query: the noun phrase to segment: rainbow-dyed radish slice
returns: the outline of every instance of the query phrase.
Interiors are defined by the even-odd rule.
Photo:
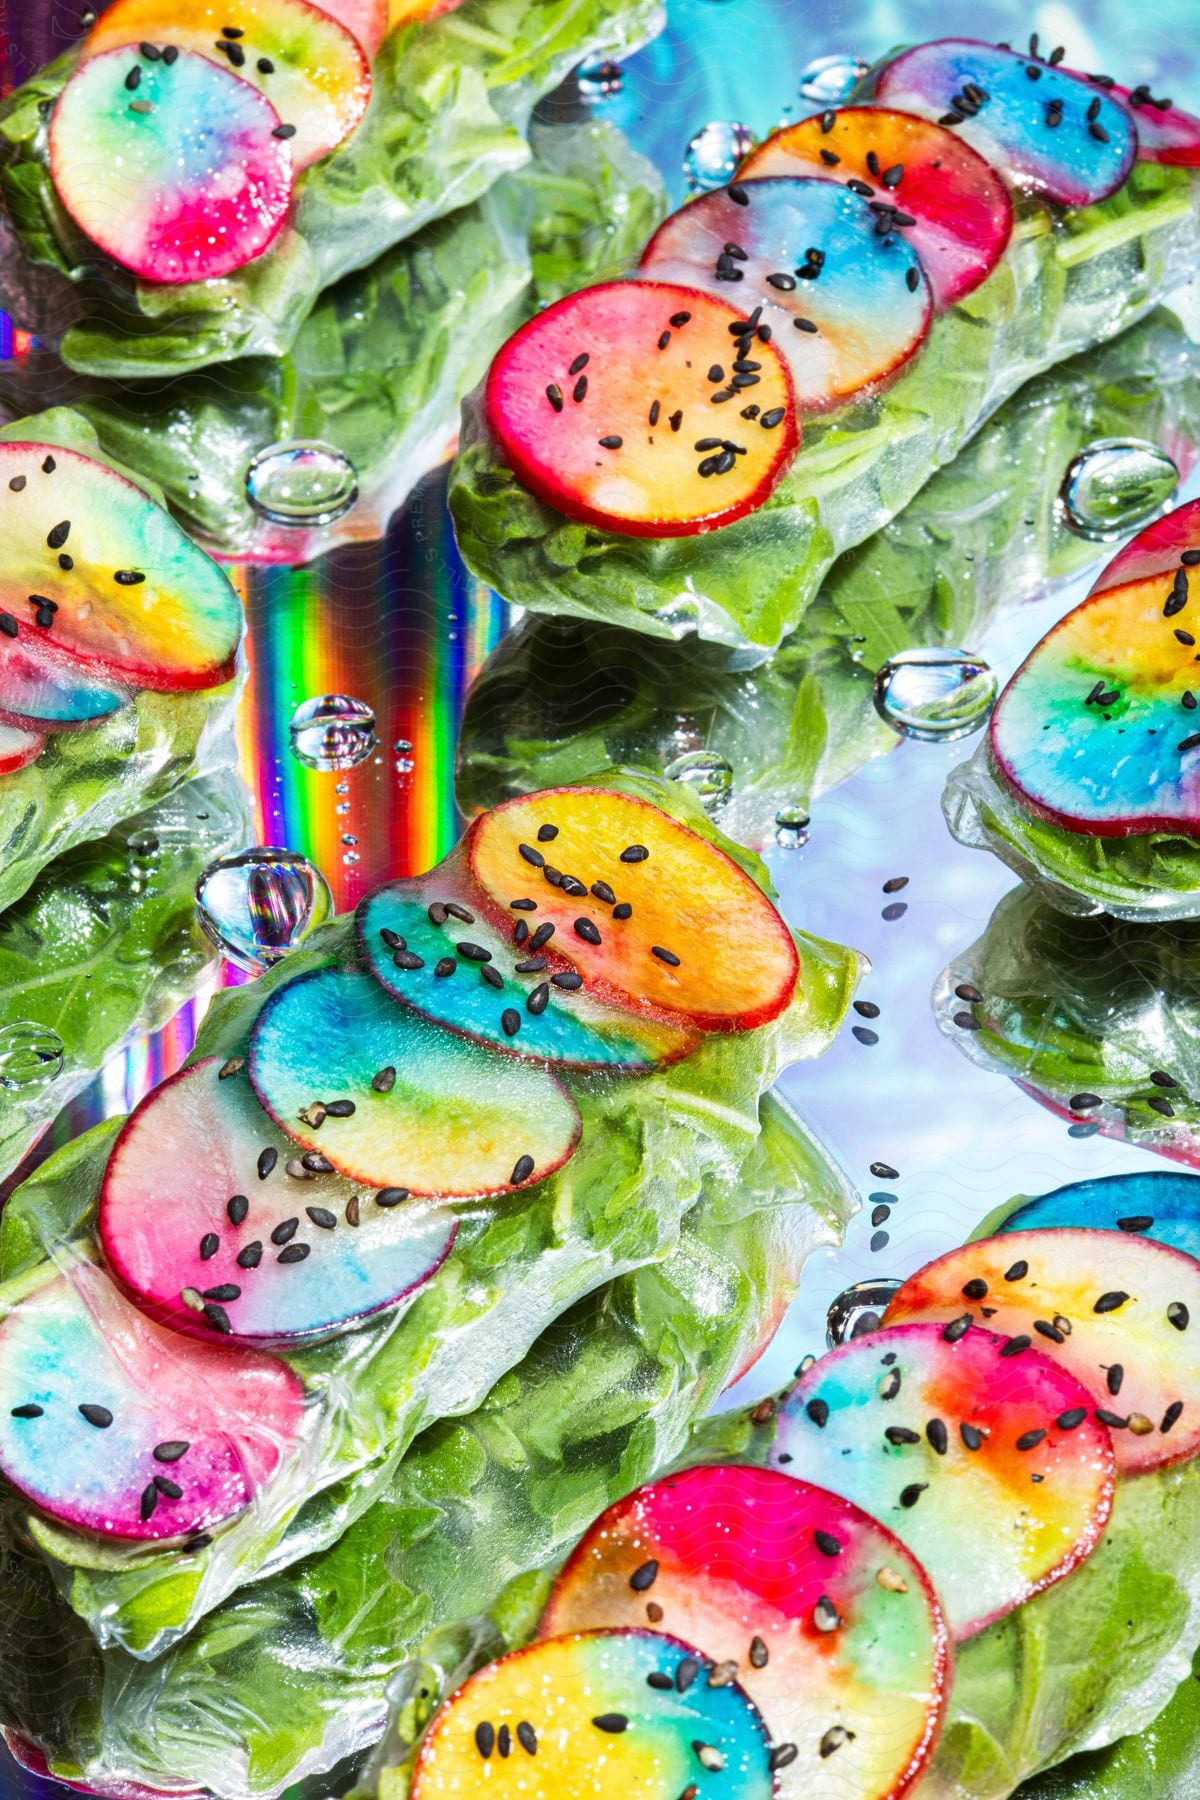
[[[780,1412],[771,1466],[843,1494],[894,1531],[927,1570],[955,1639],[968,1638],[1075,1569],[1099,1544],[1113,1503],[1114,1455],[1110,1432],[1095,1418],[1091,1393],[1062,1365],[1032,1349],[1006,1355],[1005,1340],[977,1327],[947,1331],[937,1324],[919,1323],[860,1337],[820,1359],[797,1383]]]
[[[490,429],[521,481],[549,505],[575,519],[626,535],[661,537],[692,535],[730,523],[766,501],[799,444],[799,425],[787,366],[773,344],[760,342],[739,312],[696,289],[649,281],[601,284],[567,297],[528,321],[496,355],[486,381],[486,413]]]
[[[1059,1228],[1105,1229],[1144,1236],[1200,1259],[1200,1175],[1154,1170],[1091,1179],[1068,1184],[1036,1198],[1017,1202],[992,1227],[992,1233]]]
[[[1200,1368],[1191,1320],[1200,1334],[1200,1262],[1182,1252],[1140,1236],[1086,1229],[1039,1229],[981,1239],[934,1260],[907,1280],[888,1304],[884,1325],[973,1318],[1007,1338],[1032,1343],[1072,1373],[1091,1395],[1096,1418],[1111,1429],[1119,1473],[1132,1475],[1193,1457],[1200,1448]]]
[[[277,989],[262,1009],[252,1030],[248,1067],[258,1099],[292,1141],[355,1182],[393,1198],[494,1196],[528,1186],[557,1171],[574,1153],[581,1128],[578,1109],[567,1090],[545,1070],[502,1057],[441,1028],[391,999],[368,974],[329,968],[303,975]],[[319,1127],[310,1123],[318,1106],[326,1111]]]
[[[37,760],[45,746],[45,734],[39,730],[21,725],[0,724],[0,774],[12,773],[30,765]]]
[[[992,714],[989,742],[994,765],[1025,807],[1067,829],[1101,837],[1138,835],[1165,828],[1200,837],[1200,735],[1194,723],[1200,668],[1200,505],[1192,502],[1135,537],[1099,578],[1088,598],[1050,629],[1010,680]]]
[[[369,61],[361,43],[334,12],[299,0],[117,0],[94,25],[85,43],[85,56],[149,44],[197,54],[231,72],[264,95],[284,129],[275,141],[287,151],[290,165],[299,171],[332,151],[355,129],[369,105],[372,85]],[[161,64],[142,60],[143,77]]]
[[[1118,83],[1073,71],[1080,80],[1103,89],[1129,109],[1137,135],[1137,160],[1181,167],[1200,167],[1200,118],[1173,105],[1169,99],[1157,96],[1144,84],[1131,89]]]
[[[541,1638],[598,1627],[645,1626],[647,1604],[664,1630],[694,1646],[719,1666],[736,1667],[738,1678],[768,1723],[777,1750],[791,1746],[777,1773],[780,1800],[891,1800],[908,1792],[933,1754],[950,1679],[949,1642],[939,1602],[923,1569],[892,1533],[848,1501],[809,1483],[761,1468],[706,1466],[645,1486],[601,1514],[559,1575],[538,1631]]]
[[[889,107],[919,113],[955,130],[1013,184],[1065,206],[1082,207],[1106,198],[1126,181],[1137,152],[1137,133],[1128,110],[1080,77],[1036,57],[971,39],[946,39],[916,46],[886,65],[876,78],[875,97]]]
[[[0,607],[17,625],[17,636],[0,635],[0,711],[51,719],[102,715],[124,699],[105,692],[114,683],[170,691],[187,691],[220,685],[235,673],[242,626],[240,600],[225,574],[143,490],[94,459],[73,451],[24,441],[0,444],[0,539],[4,544]],[[6,681],[2,670],[9,651],[24,648],[31,658],[54,656],[54,680],[66,690],[72,682],[93,695],[89,701],[47,700],[48,711],[19,704],[15,673]]]
[[[31,608],[26,606],[24,619],[8,613],[17,635],[0,634],[0,715],[14,729],[34,732],[43,727],[57,731],[89,727],[111,716],[131,699],[130,692],[100,679],[94,671],[83,670],[63,656],[55,654],[43,642]]]
[[[102,1796],[102,1800],[186,1800],[204,1793],[202,1788],[182,1786],[169,1790],[153,1788],[133,1780],[101,1778],[101,1785],[95,1786],[54,1774],[45,1752],[29,1738],[8,1728],[0,1727],[0,1737],[19,1767],[44,1780],[56,1782],[68,1790],[94,1796]]]
[[[765,894],[724,852],[647,801],[605,789],[580,787],[547,790],[507,802],[474,820],[464,843],[471,876],[491,916],[500,921],[522,916],[512,902],[533,897],[538,910],[526,916],[554,926],[552,942],[560,956],[582,976],[585,990],[645,1016],[664,1018],[704,1031],[750,1030],[777,1017],[795,997],[800,965],[788,926]]]
[[[438,1800],[487,1794],[494,1800],[566,1800],[570,1796],[607,1794],[637,1796],[637,1800],[679,1800],[684,1793],[719,1800],[772,1800],[774,1785],[765,1725],[737,1682],[709,1685],[705,1663],[675,1639],[645,1630],[592,1631],[538,1642],[480,1670],[436,1714],[416,1759],[411,1800]]]
[[[25,1297],[0,1324],[0,1469],[13,1487],[44,1514],[73,1529],[121,1540],[159,1542],[209,1531],[243,1511],[269,1482],[300,1437],[304,1406],[302,1385],[285,1363],[262,1352],[202,1345],[161,1328],[130,1303],[101,1269],[84,1264]]]
[[[136,50],[118,48],[84,62],[68,80],[55,106],[49,130],[50,167],[57,195],[79,229],[116,263],[149,282],[176,284],[223,277],[251,262],[269,246],[284,222],[292,197],[292,166],[286,143],[274,134],[281,123],[272,105],[248,85],[201,56],[181,53],[174,62],[141,60]]]
[[[416,1203],[385,1204],[335,1172],[310,1172],[297,1160],[295,1147],[262,1111],[243,1072],[220,1078],[220,1060],[209,1059],[188,1067],[151,1092],[125,1125],[110,1155],[101,1191],[97,1229],[111,1271],[141,1309],[177,1330],[223,1342],[283,1346],[328,1336],[350,1323],[410,1296],[434,1275],[452,1247],[458,1224],[446,1209]]]
[[[647,277],[686,284],[732,298],[748,311],[756,308],[789,362],[799,413],[832,408],[894,376],[927,338],[932,313],[931,291],[918,257],[900,230],[878,230],[877,215],[864,197],[828,180],[776,176],[744,181],[702,196],[668,218],[651,239],[639,267]],[[741,362],[757,363],[763,346],[750,344],[740,359],[721,372],[736,383]]]
[[[318,9],[333,18],[356,38],[370,58],[375,55],[389,30],[388,6],[387,0],[312,0]]]
[[[913,114],[876,106],[851,106],[821,113],[777,131],[753,151],[740,168],[740,177],[810,177],[857,184],[854,191],[866,199],[878,220],[898,219],[897,231],[916,253],[929,280],[936,306],[943,309],[966,297],[985,280],[1005,252],[1011,236],[1014,208],[1007,188],[988,162],[952,131]]]
[[[375,889],[358,907],[357,928],[365,965],[390,995],[449,1029],[496,1050],[526,1059],[577,1068],[607,1068],[642,1071],[674,1061],[696,1046],[698,1034],[653,1018],[645,1018],[583,989],[555,982],[556,974],[575,980],[573,962],[557,951],[553,936],[533,949],[529,946],[544,924],[538,913],[511,912],[501,924],[481,915],[479,896],[462,869],[462,858],[454,857],[425,876]]]

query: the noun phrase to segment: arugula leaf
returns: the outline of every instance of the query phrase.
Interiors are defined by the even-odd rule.
[[[1149,1800],[1193,1800],[1200,1787],[1200,1653],[1192,1669],[1162,1713],[1140,1733],[1107,1748],[1079,1756],[1021,1786],[1015,1800]]]

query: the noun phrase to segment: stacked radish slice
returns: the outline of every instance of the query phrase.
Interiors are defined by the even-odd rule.
[[[75,1529],[132,1542],[180,1541],[190,1550],[248,1505],[310,1431],[302,1386],[281,1352],[320,1342],[417,1293],[453,1251],[460,1205],[524,1194],[576,1154],[582,1119],[571,1079],[626,1078],[676,1060],[715,1034],[746,1033],[775,1019],[797,994],[798,958],[790,933],[764,892],[719,848],[645,800],[605,789],[562,789],[523,798],[480,818],[442,868],[371,894],[358,910],[358,956],[279,981],[258,1012],[241,1056],[196,1061],[152,1092],[118,1133],[100,1188],[97,1260],[53,1264],[0,1324],[0,1471],[47,1516]],[[731,1695],[724,1702],[732,1729],[759,1745],[752,1713]]]
[[[905,53],[878,71],[868,102],[827,111],[779,131],[751,154],[730,186],[701,196],[667,219],[646,247],[634,285],[608,284],[572,295],[525,326],[495,357],[485,390],[488,427],[523,484],[566,516],[622,535],[667,537],[709,532],[767,503],[800,448],[802,421],[874,395],[920,353],[938,313],[965,300],[994,271],[1012,238],[1014,191],[1065,209],[1101,201],[1125,183],[1136,156],[1200,167],[1200,122],[1146,93],[1062,69],[1058,52],[1047,58],[966,40],[945,40]]]
[[[722,1465],[694,1468],[643,1487],[599,1517],[557,1577],[534,1644],[473,1677],[437,1714],[415,1765],[413,1800],[481,1792],[484,1763],[490,1792],[532,1799],[625,1786],[651,1800],[774,1793],[786,1800],[894,1800],[913,1791],[932,1757],[953,1679],[951,1645],[973,1637],[1076,1569],[1100,1546],[1120,1482],[1193,1457],[1200,1446],[1200,1373],[1189,1333],[1200,1316],[1200,1261],[1156,1237],[1154,1214],[1124,1217],[1125,1191],[1106,1201],[1103,1181],[1051,1195],[1046,1229],[1040,1202],[1016,1210],[1004,1232],[943,1256],[902,1285],[877,1332],[850,1341],[805,1369],[775,1415],[768,1468]],[[1200,1219],[1200,1201],[1173,1196],[1165,1235],[1177,1238],[1180,1211]],[[762,1721],[760,1744],[726,1696],[734,1690]]]

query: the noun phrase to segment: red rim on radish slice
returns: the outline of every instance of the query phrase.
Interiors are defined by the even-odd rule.
[[[893,1530],[923,1565],[941,1600],[953,1637],[967,1639],[1075,1569],[1100,1543],[1111,1508],[1115,1468],[1111,1434],[1095,1417],[1091,1394],[1065,1367],[1031,1348],[1013,1355],[1003,1339],[966,1321],[965,1325],[909,1324],[853,1340],[817,1361],[797,1382],[779,1415],[771,1466],[844,1495]]]
[[[1174,106],[1168,97],[1155,95],[1149,86],[1141,84],[1131,89],[1108,79],[1073,71],[1076,78],[1108,93],[1111,98],[1122,103],[1130,112],[1138,139],[1137,160],[1183,167],[1200,167],[1200,118]]]
[[[939,1603],[922,1568],[892,1533],[851,1503],[809,1483],[763,1469],[718,1466],[698,1468],[643,1487],[601,1514],[559,1575],[538,1631],[542,1638],[598,1627],[645,1626],[647,1615],[740,1681],[765,1719],[775,1749],[782,1800],[891,1800],[908,1792],[933,1754],[950,1680],[950,1647]]]
[[[93,27],[84,44],[85,58],[120,48],[140,52],[142,46],[195,54],[230,72],[265,96],[276,116],[276,145],[283,145],[292,167],[300,171],[335,149],[354,130],[368,108],[372,86],[369,62],[359,41],[331,11],[300,0],[115,0]],[[141,72],[138,90],[163,65],[160,58],[135,57]],[[211,129],[219,115],[206,116]]]
[[[526,917],[555,927],[549,942],[583,979],[584,989],[638,1013],[670,1020],[705,1032],[750,1030],[777,1017],[795,996],[800,966],[788,926],[765,894],[725,853],[647,801],[604,789],[579,787],[548,790],[508,801],[474,821],[464,841],[470,874],[493,920],[520,917],[512,902],[533,897],[537,908]],[[572,876],[574,887],[554,881],[562,872]]]
[[[49,139],[50,169],[58,197],[81,231],[116,263],[149,282],[177,284],[226,276],[255,259],[270,245],[284,222],[292,197],[292,166],[286,143],[275,134],[281,122],[272,105],[246,83],[202,57],[182,52],[172,63],[142,61],[137,51],[120,47],[82,63],[67,81],[51,115]]]
[[[799,446],[799,426],[788,369],[775,347],[756,338],[746,320],[727,304],[690,288],[649,281],[603,284],[569,296],[528,321],[497,354],[486,381],[486,411],[490,428],[521,481],[552,507],[575,519],[629,536],[688,536],[732,522],[765,502]],[[756,364],[739,374],[739,360]]]
[[[649,278],[686,284],[726,297],[759,316],[788,360],[800,414],[832,408],[894,377],[928,336],[932,310],[930,287],[918,258],[900,230],[880,230],[868,200],[831,180],[777,177],[739,182],[700,197],[669,217],[650,240],[639,268]],[[730,381],[739,380],[739,363],[760,361],[761,344],[752,346],[728,372]]]
[[[984,281],[1006,250],[1012,232],[1013,208],[1008,189],[990,164],[952,131],[916,115],[875,106],[851,106],[828,111],[779,130],[753,151],[741,168],[740,177],[813,177],[855,185],[853,191],[866,198],[878,220],[898,219],[897,230],[916,253],[932,287],[935,303],[941,310],[964,298]]]
[[[76,452],[30,442],[0,443],[0,537],[5,545],[0,610],[13,621],[0,632],[0,712],[59,720],[103,716],[128,696],[103,691],[114,684],[180,692],[219,686],[235,672],[242,625],[240,600],[225,574],[142,489],[97,461]],[[63,688],[63,698],[47,700],[47,710],[21,704],[21,695],[44,667],[48,689]],[[14,654],[20,650],[36,661],[18,686]],[[14,673],[5,681],[5,657],[13,651]]]
[[[45,746],[45,734],[37,729],[21,725],[0,724],[0,774],[11,773],[28,766],[37,760]]]
[[[311,0],[320,11],[326,13],[352,34],[371,58],[376,54],[389,30],[388,7],[387,0]]]
[[[1089,1391],[1094,1416],[1112,1431],[1118,1471],[1128,1476],[1194,1457],[1200,1449],[1200,1367],[1191,1320],[1200,1332],[1200,1263],[1185,1253],[1143,1237],[1091,1229],[1043,1229],[1007,1234],[974,1242],[933,1261],[905,1282],[886,1309],[884,1326],[972,1317],[1012,1341],[1025,1341],[1060,1363]]]
[[[189,1796],[201,1796],[205,1791],[197,1787],[182,1787],[170,1790],[154,1789],[136,1781],[104,1780],[99,1788],[54,1774],[44,1751],[29,1738],[8,1728],[0,1727],[0,1735],[14,1760],[21,1768],[38,1777],[56,1781],[67,1789],[90,1795],[102,1795],[105,1800],[189,1800]]]
[[[21,1300],[0,1325],[0,1468],[13,1487],[43,1512],[69,1528],[117,1539],[156,1543],[205,1533],[243,1511],[271,1478],[300,1437],[304,1401],[301,1384],[284,1362],[260,1352],[202,1345],[159,1327],[124,1298],[103,1270],[83,1264]]]
[[[130,691],[102,680],[96,672],[81,668],[66,657],[49,649],[29,607],[23,620],[7,613],[11,624],[0,636],[0,718],[11,728],[28,733],[46,730],[56,732],[87,728],[107,719],[131,699]]]
[[[221,1079],[219,1061],[210,1058],[181,1071],[149,1094],[122,1129],[108,1162],[100,1197],[98,1231],[109,1267],[140,1308],[173,1328],[212,1340],[282,1347],[328,1336],[358,1319],[401,1301],[433,1277],[452,1247],[458,1224],[446,1209],[412,1203],[384,1204],[340,1175],[297,1167],[295,1147],[264,1114],[241,1071]]]
[[[443,1198],[501,1195],[528,1186],[556,1172],[575,1152],[581,1128],[579,1111],[567,1090],[545,1070],[499,1057],[394,1002],[368,974],[325,967],[278,987],[260,1012],[251,1035],[248,1066],[257,1099],[286,1134],[315,1160],[317,1172],[337,1171],[394,1203],[412,1196]]]

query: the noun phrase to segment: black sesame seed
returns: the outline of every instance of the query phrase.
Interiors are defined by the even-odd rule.
[[[1183,1302],[1171,1302],[1167,1308],[1166,1315],[1169,1323],[1177,1330],[1181,1332],[1187,1330],[1190,1320],[1189,1308]]]
[[[545,866],[545,859],[541,852],[531,845],[522,842],[518,847],[518,853],[529,864],[540,869]]]
[[[441,978],[447,977],[454,973],[458,966],[456,959],[447,955],[437,961],[434,970],[435,976]]]
[[[203,1298],[210,1301],[229,1302],[236,1300],[241,1294],[241,1288],[231,1283],[224,1283],[203,1291]]]
[[[406,940],[398,933],[392,929],[386,927],[380,929],[380,936],[383,942],[390,948],[394,950],[401,950],[407,947]],[[443,919],[434,921],[438,923],[444,922],[444,914]],[[430,908],[431,917],[434,908]]]
[[[1100,1408],[1095,1410],[1094,1415],[1098,1422],[1113,1430],[1123,1430],[1128,1428],[1129,1420],[1109,1410]]]
[[[910,1427],[896,1426],[885,1428],[884,1437],[894,1447],[899,1447],[919,1444],[921,1435]]]
[[[1093,1309],[1094,1314],[1106,1314],[1116,1311],[1126,1303],[1130,1297],[1127,1292],[1120,1290],[1111,1290],[1102,1294],[1094,1304]]]
[[[462,941],[455,946],[459,955],[468,960],[481,963],[492,962],[492,952],[486,948],[470,941]]]
[[[295,1234],[299,1225],[299,1217],[293,1217],[277,1224],[270,1234],[272,1243],[278,1246],[288,1243]]]
[[[602,943],[601,934],[593,921],[585,917],[575,919],[573,928],[577,936],[587,943],[597,946]]]
[[[633,1591],[640,1593],[647,1591],[653,1584],[657,1577],[659,1569],[658,1561],[649,1559],[637,1568],[629,1579],[629,1584]]]
[[[1092,121],[1089,125],[1088,129],[1091,137],[1100,142],[1107,144],[1110,140],[1109,134],[1105,127],[1096,121]]]
[[[610,434],[599,439],[600,446],[609,449],[620,449],[623,445],[623,439],[620,435]]]
[[[1042,1443],[1048,1435],[1045,1428],[1036,1428],[1023,1433],[1016,1438],[1016,1445],[1017,1451],[1026,1452],[1032,1450]]]
[[[562,990],[573,991],[580,989],[583,985],[583,976],[575,971],[565,971],[551,976],[551,983]]]
[[[1087,1415],[1085,1408],[1077,1407],[1068,1409],[1059,1415],[1055,1422],[1058,1428],[1065,1431],[1077,1429],[1085,1420]]]
[[[1115,1397],[1120,1393],[1124,1378],[1124,1367],[1119,1363],[1111,1364],[1106,1373],[1106,1383],[1109,1394]]]
[[[62,521],[54,526],[48,534],[47,543],[51,549],[58,550],[65,544],[71,529],[70,521]]]
[[[272,1172],[278,1163],[278,1152],[274,1147],[268,1146],[260,1152],[257,1161],[257,1173],[260,1180],[265,1180]]]
[[[593,896],[599,899],[606,904],[614,904],[616,896],[613,889],[606,883],[601,880],[593,883],[590,890]]]
[[[152,1452],[154,1459],[162,1463],[173,1464],[181,1459],[187,1452],[190,1447],[189,1441],[183,1440],[167,1440],[157,1445]]]
[[[18,1419],[31,1420],[44,1416],[44,1409],[36,1403],[26,1403],[11,1409],[11,1416]]]
[[[292,1243],[280,1252],[276,1262],[286,1265],[296,1264],[306,1259],[310,1253],[310,1246],[306,1243]]]
[[[111,1426],[113,1422],[113,1413],[107,1408],[102,1405],[90,1403],[81,1403],[77,1409],[86,1422],[98,1429],[105,1429]]]
[[[239,1253],[236,1259],[238,1266],[245,1269],[258,1267],[262,1260],[263,1248],[261,1242],[255,1241],[243,1248]]]
[[[537,908],[537,903],[533,900],[529,898],[520,898],[509,903],[512,910],[527,911],[535,911]]]
[[[545,390],[548,398],[554,410],[558,413],[562,413],[564,402],[561,390],[557,384],[550,383]]]
[[[491,1756],[495,1746],[496,1736],[494,1727],[486,1721],[479,1724],[475,1729],[474,1740],[478,1752],[482,1758],[487,1759]]]
[[[1022,1259],[1015,1262],[1005,1271],[1004,1278],[1005,1282],[1016,1282],[1022,1280],[1028,1275],[1029,1267],[1028,1262]]]
[[[944,1325],[941,1335],[944,1342],[955,1343],[959,1341],[968,1333],[973,1323],[972,1315],[964,1314]]]
[[[928,1489],[929,1483],[911,1483],[903,1489],[899,1497],[899,1504],[906,1509],[910,1509],[916,1505],[922,1493]]]
[[[514,1036],[520,1031],[521,1021],[519,1012],[512,1008],[506,1008],[501,1015],[501,1024],[504,1032],[509,1038]]]
[[[806,1403],[805,1410],[808,1417],[818,1428],[823,1429],[828,1421],[830,1410],[828,1403],[822,1399],[816,1398]]]
[[[613,918],[617,920],[625,920],[632,916],[633,909],[631,904],[627,902],[622,902],[613,907]]]
[[[977,1451],[983,1443],[983,1432],[977,1428],[965,1422],[959,1426],[960,1436],[964,1445],[968,1451]]]
[[[202,1260],[210,1260],[217,1252],[219,1248],[219,1239],[216,1233],[206,1233],[200,1241],[199,1253]]]
[[[310,1206],[305,1209],[308,1217],[312,1223],[320,1229],[331,1230],[335,1228],[337,1224],[336,1215],[328,1209],[320,1206]]]
[[[404,949],[395,951],[392,959],[395,967],[401,970],[411,972],[425,967],[424,959],[414,952]]]
[[[528,1154],[523,1154],[514,1165],[510,1179],[512,1185],[519,1185],[528,1180],[535,1170],[534,1158]]]
[[[586,367],[590,359],[588,352],[582,352],[574,358],[569,367],[568,372],[571,376],[576,376]]]
[[[127,91],[136,91],[140,84],[142,72],[140,66],[135,64],[126,75],[124,85]]]
[[[283,123],[274,128],[272,134],[274,138],[281,140],[289,140],[296,135],[296,128],[294,125]]]
[[[275,66],[272,60],[264,56],[257,59],[256,67],[259,73],[266,75],[271,74],[275,72]]]
[[[356,1103],[347,1098],[340,1098],[329,1102],[326,1107],[326,1111],[329,1117],[338,1118],[352,1117],[356,1112]]]
[[[480,977],[486,984],[496,990],[501,990],[504,985],[504,980],[499,970],[489,963],[479,966]]]
[[[1144,1233],[1154,1225],[1154,1218],[1150,1215],[1133,1215],[1120,1218],[1116,1221],[1118,1229],[1125,1232],[1137,1234]]]
[[[1160,1426],[1160,1433],[1168,1434],[1181,1417],[1183,1410],[1183,1401],[1176,1400],[1170,1403],[1164,1412]]]
[[[538,1743],[536,1733],[532,1725],[527,1721],[520,1721],[516,1728],[516,1736],[519,1743],[528,1755],[533,1756],[537,1754]]]
[[[1031,1347],[1033,1338],[1024,1334],[1017,1334],[1007,1340],[1002,1347],[999,1354],[1003,1358],[1010,1358],[1023,1353]]]
[[[947,1428],[943,1421],[937,1418],[933,1418],[926,1425],[926,1436],[930,1445],[939,1456],[947,1455],[948,1445],[948,1433]]]
[[[149,1521],[156,1509],[160,1497],[156,1486],[152,1480],[142,1491],[140,1502],[140,1516],[143,1522]]]
[[[773,429],[781,423],[787,410],[783,407],[776,407],[761,415],[759,422],[763,429]]]
[[[232,1324],[223,1307],[214,1303],[206,1303],[203,1308],[203,1316],[210,1325],[221,1334],[229,1335],[232,1331]]]
[[[987,1282],[982,1278],[974,1278],[963,1285],[962,1290],[964,1297],[974,1300],[985,1298],[989,1290]]]
[[[612,1734],[620,1734],[628,1729],[629,1721],[625,1714],[615,1712],[610,1712],[595,1716],[592,1721],[593,1725],[599,1730]]]
[[[699,1662],[694,1658],[689,1656],[681,1659],[675,1670],[675,1683],[676,1691],[682,1694],[687,1692],[694,1684],[699,1674]]]
[[[550,995],[549,985],[544,982],[537,985],[526,1000],[526,1010],[533,1016],[539,1016],[546,1011]]]
[[[661,961],[672,967],[679,967],[681,959],[675,954],[669,950],[660,946],[652,946],[651,954]]]
[[[143,584],[146,578],[144,574],[138,571],[130,570],[116,570],[114,574],[114,579],[118,585],[131,586]]]
[[[680,311],[670,316],[669,322],[672,327],[679,328],[689,322],[692,316],[689,311]]]
[[[376,1072],[371,1081],[372,1090],[379,1093],[391,1092],[395,1085],[397,1072],[395,1066],[387,1065]]]

